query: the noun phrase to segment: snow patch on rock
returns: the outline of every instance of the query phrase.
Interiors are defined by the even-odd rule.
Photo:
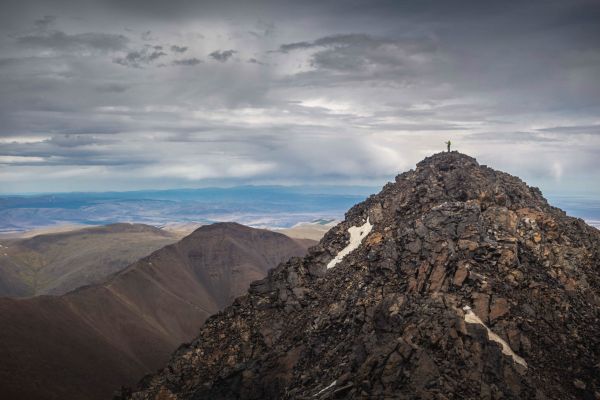
[[[360,246],[365,237],[370,233],[373,227],[368,218],[367,217],[367,221],[361,226],[353,226],[348,229],[350,236],[350,241],[348,245],[337,254],[335,258],[330,261],[327,266],[327,270],[331,268],[338,264],[344,257]]]
[[[463,309],[465,312],[465,322],[472,324],[478,324],[484,327],[487,331],[489,340],[496,342],[500,344],[502,349],[502,353],[506,355],[511,357],[517,363],[521,365],[526,368],[528,367],[526,361],[521,357],[516,354],[504,340],[488,328],[481,320],[471,309],[469,306],[464,306]]]
[[[312,397],[316,397],[318,396],[324,392],[331,388],[336,384],[337,380],[334,380],[330,385],[321,390]]]

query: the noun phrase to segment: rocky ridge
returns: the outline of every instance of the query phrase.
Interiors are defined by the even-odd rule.
[[[344,221],[330,230],[305,258],[294,258],[270,271],[268,277],[252,284],[248,294],[235,300],[233,305],[208,319],[193,342],[179,348],[165,368],[143,380],[135,391],[124,390],[120,397],[138,399],[298,399],[354,398],[441,399],[600,399],[600,231],[548,204],[538,189],[529,187],[520,179],[478,164],[474,158],[455,152],[437,154],[420,162],[415,169],[399,175],[380,192],[348,210]],[[349,229],[367,225],[374,225],[357,247],[331,268],[326,267],[350,241]]]

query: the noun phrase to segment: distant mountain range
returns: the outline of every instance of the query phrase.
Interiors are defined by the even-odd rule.
[[[0,296],[25,297],[46,294],[60,295],[82,286],[97,283],[135,261],[162,247],[182,239],[181,235],[146,225],[121,223],[104,226],[80,229],[64,232],[43,234],[23,239],[0,240]]]
[[[364,199],[374,188],[356,187],[316,187],[300,186],[294,187],[272,186],[244,186],[231,188],[216,188],[151,191],[89,193],[70,193],[17,196],[0,196],[0,233],[29,230],[40,227],[62,224],[102,225],[120,222],[132,222],[160,226],[165,224],[190,222],[202,224],[233,221],[257,227],[289,227],[297,223],[319,219],[340,219],[347,208]]]
[[[320,219],[329,220],[341,220],[346,209],[366,198],[371,193],[379,191],[380,187],[344,186],[333,187],[317,186],[239,186],[241,187],[119,192],[39,194],[27,195],[0,195],[0,233],[21,232],[42,227],[49,227],[64,224],[93,225],[103,225],[122,222],[142,223],[157,226],[175,223],[187,223],[204,224],[216,222],[236,222],[255,227],[288,228],[298,223]],[[595,226],[600,226],[600,203],[596,197],[555,195],[549,195],[553,202],[571,214],[582,218]]]
[[[599,229],[600,229],[600,199],[595,196],[548,194],[547,197],[551,202],[569,213],[570,215],[584,219],[587,223]]]
[[[102,283],[84,287],[60,296],[40,296],[27,299],[0,298],[0,397],[10,399],[107,399],[121,385],[132,385],[143,375],[154,371],[167,361],[168,355],[180,345],[193,337],[208,316],[216,313],[246,291],[250,282],[263,278],[268,270],[293,256],[302,256],[313,241],[292,239],[282,234],[232,223],[219,223],[201,227],[180,241],[156,251],[115,274]],[[81,230],[71,242],[68,234],[41,236],[19,243],[33,252],[47,246],[59,247],[63,243],[72,250],[80,237]],[[160,238],[161,230],[140,226],[114,225],[88,230],[86,234],[94,236],[104,229],[116,238],[120,231],[138,230]],[[91,241],[105,247],[107,253],[111,252],[99,237]],[[98,262],[112,256],[98,254]],[[85,263],[91,269],[92,260]]]

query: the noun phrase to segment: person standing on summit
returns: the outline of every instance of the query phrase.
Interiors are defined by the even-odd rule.
[[[451,150],[451,141],[449,140],[446,142],[445,142],[447,146],[447,151],[450,152]]]

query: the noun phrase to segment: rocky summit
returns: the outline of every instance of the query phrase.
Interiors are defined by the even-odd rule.
[[[600,231],[548,204],[538,189],[528,186],[518,178],[478,164],[475,159],[453,151],[426,158],[413,170],[401,174],[378,193],[349,210],[344,221],[335,227],[303,258],[295,258],[274,268],[265,279],[253,283],[247,295],[237,298],[231,306],[208,319],[193,342],[179,348],[164,369],[143,379],[136,390],[123,390],[120,397],[135,399],[322,399],[345,398],[393,399],[600,399]]]

